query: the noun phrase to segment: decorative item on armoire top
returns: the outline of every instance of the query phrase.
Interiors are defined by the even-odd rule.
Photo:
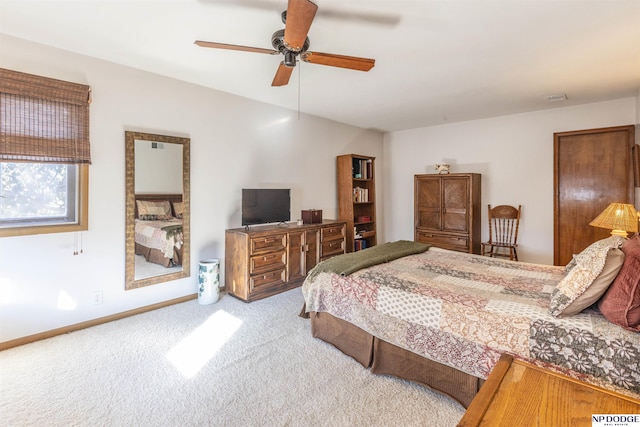
[[[438,171],[438,174],[449,174],[450,172],[450,165],[448,164],[435,164],[435,170]]]
[[[212,304],[218,301],[219,297],[219,279],[220,263],[218,259],[207,259],[199,262],[198,289],[198,302],[202,305]]]

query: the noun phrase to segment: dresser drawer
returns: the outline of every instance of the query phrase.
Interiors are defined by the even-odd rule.
[[[344,253],[345,249],[345,242],[343,238],[339,240],[333,240],[323,241],[321,244],[321,251],[320,256],[322,260],[327,257]]]
[[[427,243],[437,247],[459,251],[469,252],[469,238],[465,236],[450,235],[434,233],[426,231],[419,231],[417,233],[417,241],[423,243]]]
[[[337,225],[335,226],[325,227],[321,228],[321,241],[336,239],[340,239],[344,238],[345,234],[345,225]]]
[[[280,285],[285,283],[285,267],[277,270],[271,271],[264,273],[255,275],[250,277],[250,292],[260,291],[261,289],[266,288],[276,287]]]
[[[252,275],[257,273],[286,267],[286,252],[283,250],[276,252],[271,252],[260,255],[253,256],[250,258],[249,273]]]
[[[279,233],[271,235],[262,237],[252,237],[250,244],[250,254],[255,255],[260,253],[277,251],[281,250],[285,250],[287,241],[286,237],[286,233]]]

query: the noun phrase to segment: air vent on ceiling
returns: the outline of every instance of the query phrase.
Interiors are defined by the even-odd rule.
[[[562,102],[567,100],[567,95],[565,94],[560,94],[556,95],[549,95],[544,98],[548,101],[546,102]]]

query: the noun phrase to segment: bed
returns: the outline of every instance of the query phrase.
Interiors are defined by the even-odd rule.
[[[321,263],[309,273],[302,287],[305,303],[303,313],[310,317],[313,336],[332,344],[375,373],[392,375],[423,384],[449,395],[467,407],[503,353],[569,375],[574,378],[638,397],[640,393],[640,287],[640,237],[625,241],[617,236],[594,243],[565,267],[531,264],[450,251],[412,242],[395,242],[379,246],[402,246],[403,250],[367,257],[366,251],[343,255]],[[409,254],[404,248],[414,248]]]
[[[136,194],[135,221],[135,254],[144,256],[146,261],[168,267],[182,265],[182,246],[183,242],[182,219],[182,194]]]

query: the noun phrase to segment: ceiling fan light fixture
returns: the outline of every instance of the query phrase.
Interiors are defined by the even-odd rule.
[[[296,66],[296,58],[297,54],[294,52],[288,50],[284,52],[284,65],[292,68]]]

